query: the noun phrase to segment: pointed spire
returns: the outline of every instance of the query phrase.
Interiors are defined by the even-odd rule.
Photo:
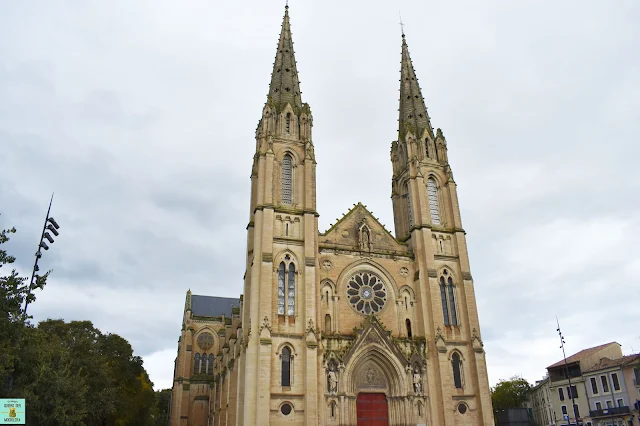
[[[301,94],[298,77],[297,67],[295,59],[290,24],[288,8],[288,3],[285,7],[285,11],[273,70],[269,90],[268,102],[275,107],[279,112],[288,102],[298,112],[302,107]]]
[[[402,35],[402,50],[400,90],[399,127],[399,140],[403,140],[408,130],[418,137],[421,137],[426,128],[433,139],[434,137],[433,128],[432,128],[425,103],[417,80],[415,72],[409,53],[403,28]]]

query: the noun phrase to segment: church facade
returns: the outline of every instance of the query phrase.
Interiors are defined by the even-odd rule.
[[[256,131],[256,147],[252,171],[244,291],[240,299],[226,299],[188,294],[176,361],[170,417],[171,426],[252,425],[494,425],[487,371],[474,290],[454,180],[447,156],[447,142],[441,130],[433,130],[403,35],[398,139],[391,144],[391,194],[395,224],[395,237],[360,202],[325,232],[319,232],[316,199],[316,165],[312,135],[313,119],[310,106],[302,102],[287,7],[285,12],[267,100]]]

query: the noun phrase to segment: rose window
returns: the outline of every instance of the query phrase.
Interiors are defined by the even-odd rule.
[[[366,315],[373,314],[377,314],[381,312],[385,305],[387,300],[387,290],[382,280],[376,275],[370,272],[360,272],[353,275],[349,280],[347,286],[347,297],[349,302],[356,311]]]
[[[214,338],[212,334],[207,332],[203,332],[198,336],[197,341],[199,347],[205,350],[209,349],[213,346],[214,342]]]

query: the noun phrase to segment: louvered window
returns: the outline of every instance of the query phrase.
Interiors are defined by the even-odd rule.
[[[292,162],[293,164],[292,158],[290,154],[286,154],[283,159],[282,164],[282,183],[281,181],[282,192],[281,196],[283,204],[292,204]]]
[[[278,277],[278,315],[284,315],[285,311],[285,263],[281,262],[279,266]]]
[[[450,276],[448,279],[448,283],[447,288],[448,286],[449,304],[449,309],[451,313],[451,322],[454,326],[458,325],[456,309],[454,294],[454,288],[453,284],[452,279]]]
[[[409,222],[409,228],[413,227],[413,215],[411,199],[409,188],[408,184],[406,185],[405,186],[405,197],[407,201],[408,218]]]
[[[445,280],[444,277],[440,277],[440,288],[442,304],[443,313],[444,325],[450,325],[449,315],[448,308],[446,290]]]
[[[438,201],[437,185],[433,178],[429,178],[427,182],[427,190],[428,194],[429,204],[431,219],[432,224],[440,224],[440,215]]]

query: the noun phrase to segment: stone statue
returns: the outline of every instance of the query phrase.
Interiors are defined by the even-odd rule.
[[[372,247],[371,244],[371,239],[370,230],[366,222],[366,218],[362,220],[362,221],[359,227],[359,244],[360,250],[365,251],[370,251]]]
[[[335,394],[337,391],[338,384],[338,380],[337,375],[333,366],[329,366],[328,379],[328,384],[329,392]]]
[[[422,385],[421,381],[422,379],[418,369],[416,368],[414,371],[413,377],[413,381],[414,391],[417,395],[422,393]]]

